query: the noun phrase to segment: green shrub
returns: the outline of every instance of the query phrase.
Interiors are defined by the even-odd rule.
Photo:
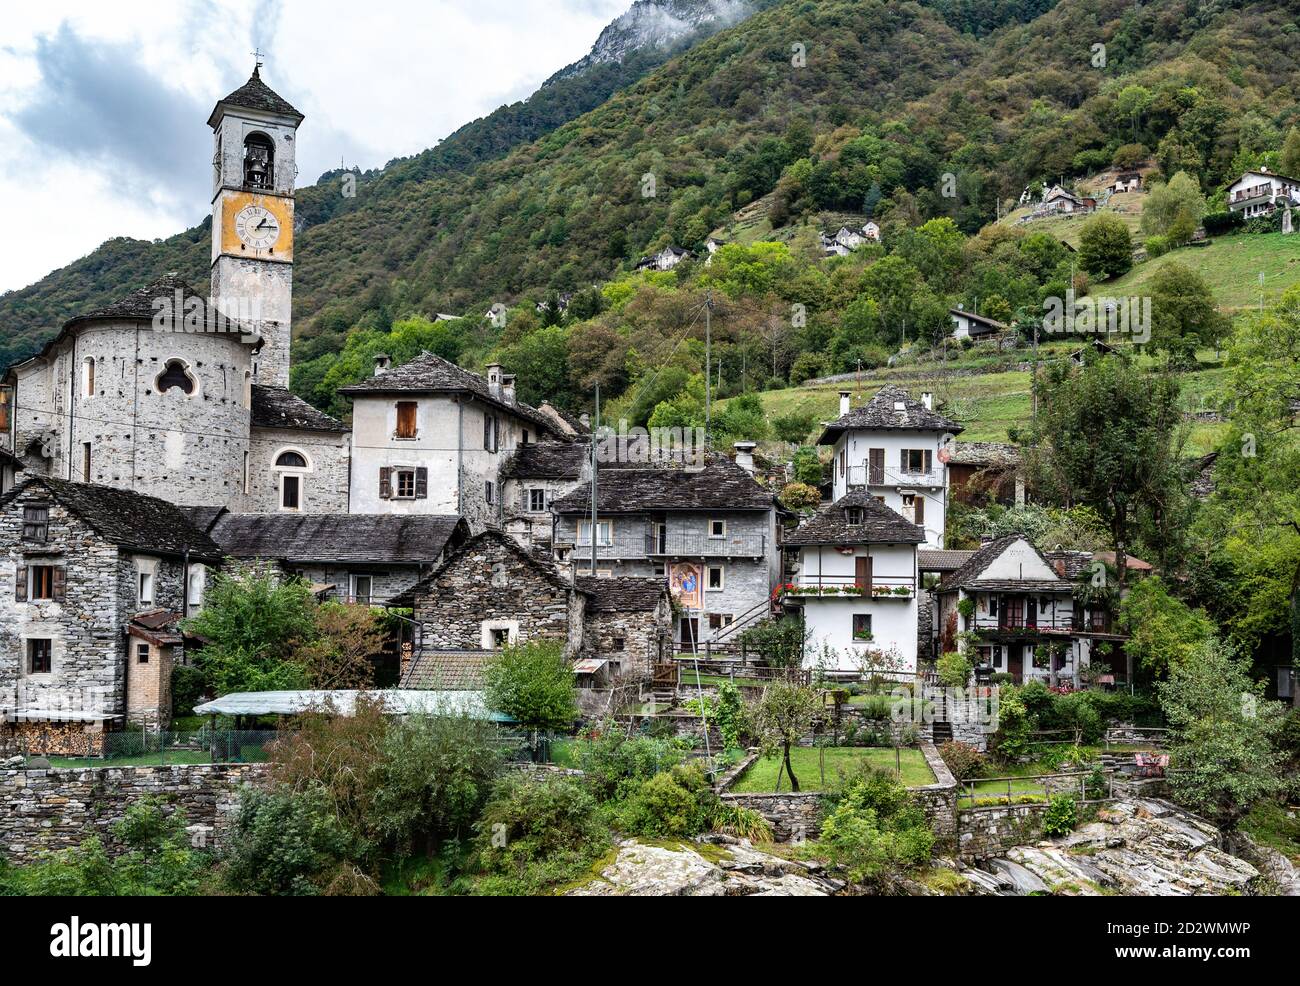
[[[1207,213],[1201,220],[1208,236],[1213,236],[1227,234],[1239,229],[1243,224],[1244,219],[1241,213],[1229,211],[1218,211]]]
[[[562,641],[538,640],[519,646],[506,648],[488,662],[484,670],[485,696],[489,707],[514,719],[526,728],[563,731],[570,729],[578,716],[571,664],[565,656]]]
[[[998,709],[998,727],[990,742],[990,748],[1003,762],[1014,762],[1028,753],[1032,720],[1022,696],[1024,690],[1005,686],[1000,689]]]
[[[610,841],[609,832],[600,819],[598,802],[582,784],[561,775],[536,778],[516,773],[501,778],[476,825],[475,847],[480,865],[490,878],[475,885],[475,892],[487,894],[534,894],[549,884],[571,879],[607,849]]]
[[[878,882],[894,871],[924,865],[930,860],[935,840],[924,813],[893,773],[864,764],[838,785],[829,798],[830,807],[824,818],[819,843],[830,862],[844,869],[850,880],[857,883]]]
[[[938,746],[938,752],[953,775],[958,781],[979,777],[984,773],[986,765],[986,756],[971,745],[957,741],[948,741]]]
[[[971,663],[961,654],[954,652],[949,652],[942,655],[936,663],[936,670],[942,683],[951,688],[964,688],[970,678],[972,671]]]
[[[341,823],[323,789],[318,787],[300,792],[279,789],[271,791],[249,790],[242,798],[224,862],[223,876],[228,887],[236,892],[264,895],[313,895],[322,893],[341,869],[357,855],[356,842]]]
[[[1144,245],[1147,254],[1149,258],[1157,258],[1169,252],[1170,244],[1168,237],[1161,235],[1153,235],[1146,239]]]
[[[637,786],[615,809],[615,820],[619,829],[631,835],[654,837],[684,837],[696,834],[709,828],[717,803],[702,769],[696,765],[679,764],[668,771],[660,772]]]
[[[206,688],[206,679],[204,673],[195,665],[183,664],[173,666],[171,680],[173,717],[185,717],[193,715],[193,708],[203,696]]]
[[[772,826],[761,813],[749,808],[720,800],[714,811],[711,822],[713,830],[748,840],[753,843],[767,843],[773,840]]]
[[[790,383],[795,386],[803,383],[807,380],[823,376],[828,372],[825,358],[817,353],[805,352],[795,358],[790,371]]]
[[[1043,816],[1042,828],[1045,835],[1052,836],[1065,835],[1072,831],[1078,823],[1078,808],[1076,798],[1071,795],[1060,794],[1052,797],[1048,807]]]
[[[817,423],[817,415],[813,412],[803,412],[795,411],[787,414],[774,416],[771,421],[772,431],[777,439],[797,445],[807,441],[813,429]]]
[[[683,741],[676,739],[659,739],[643,736],[626,737],[619,726],[611,722],[594,729],[579,753],[579,767],[584,773],[584,782],[599,801],[624,797],[646,780],[683,762],[689,749]]]

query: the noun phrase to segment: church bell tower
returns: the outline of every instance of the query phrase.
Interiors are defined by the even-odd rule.
[[[261,81],[259,62],[248,82],[217,103],[207,123],[214,131],[211,299],[222,314],[246,326],[263,340],[253,360],[253,383],[288,388],[290,359],[296,129],[305,117]]]

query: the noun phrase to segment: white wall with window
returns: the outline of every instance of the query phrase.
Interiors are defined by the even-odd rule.
[[[946,466],[939,455],[944,434],[926,431],[852,429],[841,436],[834,448],[832,463],[833,500],[837,500],[852,489],[866,489],[902,516],[925,529],[927,547],[943,547],[948,482]]]

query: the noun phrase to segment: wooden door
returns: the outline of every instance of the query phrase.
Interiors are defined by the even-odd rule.
[[[869,485],[882,485],[884,481],[884,466],[885,450],[881,448],[870,448],[869,453]]]
[[[680,622],[681,632],[681,647],[682,651],[695,652],[699,636],[699,622],[697,618],[682,618]]]
[[[1019,681],[1023,673],[1023,666],[1022,645],[1016,644],[1010,644],[1008,647],[1008,673],[1012,675],[1014,681]]]
[[[860,556],[855,559],[855,586],[859,588],[869,588],[872,584],[872,558],[869,556]]]

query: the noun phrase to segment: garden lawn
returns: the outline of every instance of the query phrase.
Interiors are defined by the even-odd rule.
[[[819,748],[798,747],[791,750],[791,761],[802,791],[814,792],[824,790],[834,783],[839,772],[848,772],[864,761],[893,771],[896,765],[894,748],[844,747],[825,747],[825,783],[823,783],[819,766]],[[781,757],[758,759],[729,790],[735,793],[774,793]],[[918,787],[935,783],[934,777],[920,750],[904,747],[899,751],[902,769],[901,778],[905,786]],[[781,790],[787,792],[791,790],[788,776],[782,771]]]

